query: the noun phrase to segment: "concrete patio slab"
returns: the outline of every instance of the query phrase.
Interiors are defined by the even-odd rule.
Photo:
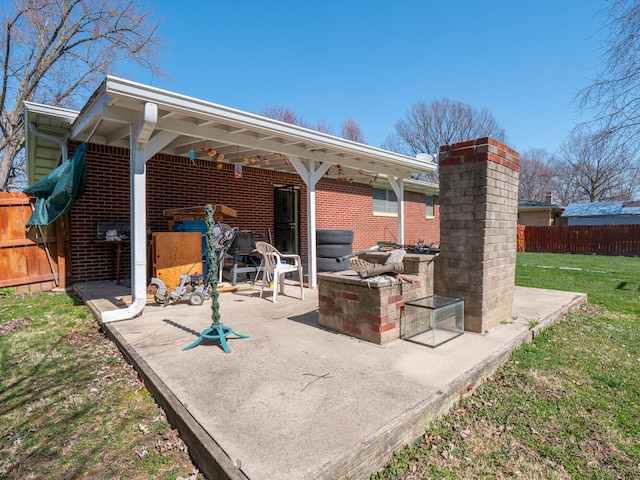
[[[188,445],[196,464],[208,478],[259,479],[364,479],[387,462],[393,452],[422,434],[430,421],[446,411],[463,394],[474,388],[508,358],[509,353],[568,311],[587,301],[585,294],[516,287],[513,308],[514,316],[486,334],[467,333],[434,349],[399,339],[381,347],[318,327],[318,291],[305,289],[305,300],[299,300],[300,288],[289,284],[275,305],[269,292],[261,300],[258,289],[244,289],[220,294],[220,321],[249,338],[227,339],[232,353],[226,354],[215,340],[206,340],[191,350],[182,351],[211,325],[211,300],[198,307],[184,302],[163,307],[150,302],[138,318],[103,325],[104,329],[140,373],[148,387]],[[124,307],[130,291],[109,281],[75,284],[75,289],[95,312]]]

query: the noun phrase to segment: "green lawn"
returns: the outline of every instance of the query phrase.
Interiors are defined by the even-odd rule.
[[[0,289],[0,479],[52,479],[85,478],[159,479],[196,478],[197,471],[191,462],[185,446],[130,365],[126,363],[115,345],[102,334],[92,312],[75,297],[63,294],[12,295],[11,289]]]
[[[587,292],[591,305],[571,314],[513,353],[511,360],[471,395],[461,399],[448,415],[433,423],[417,441],[395,455],[384,469],[371,475],[375,479],[480,478],[599,479],[640,478],[640,259],[569,255],[518,254],[517,285]],[[0,289],[0,479],[48,478],[199,478],[185,447],[130,366],[123,359],[116,347],[99,332],[99,326],[88,309],[74,297],[61,294],[12,295],[10,289]]]
[[[372,474],[372,479],[497,479],[516,478],[539,479],[640,479],[640,258],[520,253],[517,258],[516,283],[523,286],[586,292],[591,303],[539,334],[533,342],[516,350],[509,361],[469,396],[461,399],[446,416],[431,424],[422,437],[394,455],[385,468]]]
[[[620,313],[631,313],[640,314],[640,257],[618,257],[587,255],[570,255],[527,253],[518,253],[516,275],[516,285],[587,293],[590,303],[602,306]]]

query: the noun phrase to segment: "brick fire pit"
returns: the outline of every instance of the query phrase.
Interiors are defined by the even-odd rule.
[[[377,344],[384,344],[400,338],[400,323],[404,302],[433,295],[434,261],[435,255],[423,254],[406,254],[403,260],[404,268],[404,276],[411,278],[413,282],[396,282],[392,284],[388,282],[365,281],[355,272],[350,270],[341,272],[318,274],[319,304],[319,324],[330,329]],[[359,256],[368,262],[383,264],[388,255],[382,251]]]

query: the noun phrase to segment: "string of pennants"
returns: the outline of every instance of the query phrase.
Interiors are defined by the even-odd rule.
[[[212,148],[201,144],[200,149],[216,162],[216,168],[220,170],[223,169],[224,155]],[[253,156],[246,156],[242,158],[245,165],[252,165],[259,164],[270,165],[271,160],[264,156],[257,155]],[[341,183],[353,183],[354,179],[345,177],[342,166],[335,164],[328,170],[327,175],[333,169],[337,170],[336,182]],[[279,153],[273,153],[274,156],[289,167],[290,163],[286,155]],[[242,178],[242,164],[235,164],[234,169],[234,178]],[[189,155],[191,161],[195,163],[195,152],[190,148]],[[369,186],[376,182],[378,175],[376,174],[373,178],[369,180]],[[365,176],[361,169],[357,172],[361,176]]]

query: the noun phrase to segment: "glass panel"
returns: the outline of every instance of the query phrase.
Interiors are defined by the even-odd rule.
[[[372,188],[373,204],[373,209],[374,213],[397,214],[398,209],[397,206],[397,195],[391,190],[376,188]]]
[[[435,347],[452,339],[462,334],[464,330],[464,303],[462,299],[435,295],[411,301],[405,303],[400,326],[400,337],[408,341],[431,347]]]
[[[426,196],[426,216],[429,217],[433,217],[434,215],[434,201],[433,196]]]

